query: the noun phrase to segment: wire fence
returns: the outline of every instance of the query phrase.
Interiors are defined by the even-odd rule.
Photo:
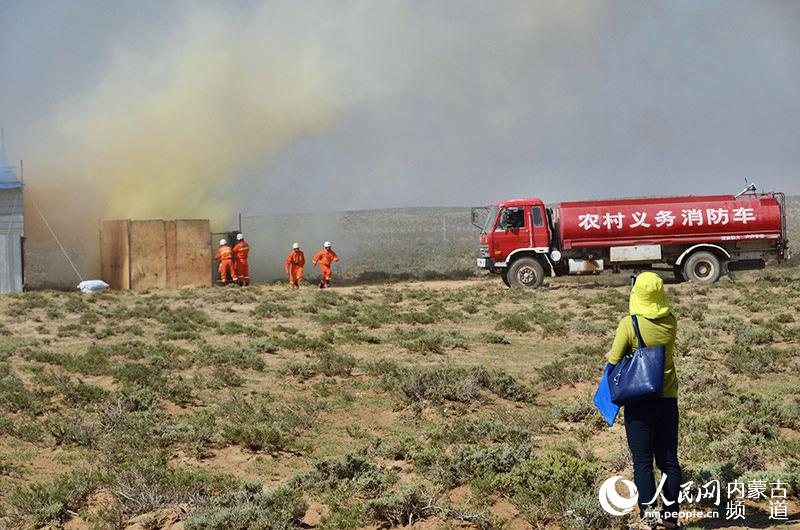
[[[242,231],[251,247],[250,260],[251,277],[259,282],[284,278],[284,263],[293,243],[299,242],[307,258],[307,275],[315,277],[311,262],[313,255],[323,248],[323,241],[330,241],[341,260],[334,268],[334,274],[340,278],[349,279],[392,276],[405,277],[419,277],[465,275],[474,273],[474,258],[477,253],[478,231],[470,222],[470,211],[466,208],[415,208],[405,209],[282,215],[242,215]]]

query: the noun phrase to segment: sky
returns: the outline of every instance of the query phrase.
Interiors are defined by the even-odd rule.
[[[469,206],[534,195],[548,202],[624,196],[737,193],[748,179],[765,189],[800,194],[800,2],[775,0],[565,1],[228,1],[0,0],[0,118],[10,159],[24,159],[27,190],[62,224],[81,218],[86,226],[108,217],[210,217],[219,227],[239,212],[258,214],[416,206]]]

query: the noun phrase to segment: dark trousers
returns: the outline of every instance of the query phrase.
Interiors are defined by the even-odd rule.
[[[625,405],[624,410],[624,420],[627,440],[632,456],[634,468],[634,482],[638,491],[639,506],[642,511],[654,509],[658,503],[658,499],[651,505],[645,505],[657,494],[653,468],[653,459],[661,471],[667,478],[662,491],[664,499],[674,502],[662,510],[662,519],[677,524],[677,519],[670,513],[679,511],[677,500],[682,478],[677,455],[679,418],[676,398],[658,398]]]

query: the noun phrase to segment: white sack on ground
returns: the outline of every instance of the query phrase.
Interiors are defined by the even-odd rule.
[[[104,290],[110,287],[107,283],[101,280],[86,280],[81,282],[77,285],[77,289],[78,289],[85,293],[100,291]]]

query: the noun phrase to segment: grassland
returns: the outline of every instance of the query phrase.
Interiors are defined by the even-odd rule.
[[[596,501],[597,485],[613,474],[632,475],[621,424],[607,429],[590,402],[617,320],[627,312],[625,277],[611,276],[557,279],[535,292],[508,291],[494,278],[344,287],[323,291],[308,287],[293,293],[282,286],[188,289],[140,293],[106,292],[95,294],[31,292],[0,299],[0,527],[249,529],[418,527],[422,528],[623,528],[627,519],[606,517]],[[781,477],[790,482],[789,513],[797,520],[800,473],[800,270],[790,267],[740,275],[736,284],[726,279],[712,286],[667,285],[680,325],[677,357],[681,400],[681,458],[687,480]],[[747,502],[747,527],[769,528],[766,503]],[[719,527],[719,523],[699,521],[699,528]]]

